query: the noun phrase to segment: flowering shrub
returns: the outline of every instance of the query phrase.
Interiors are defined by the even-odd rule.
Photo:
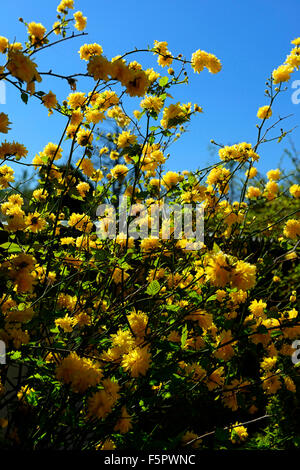
[[[85,71],[69,76],[39,72],[38,52],[77,36],[83,36],[87,21],[82,12],[72,13],[74,0],[62,0],[57,9],[57,19],[49,33],[41,23],[23,23],[29,32],[26,45],[0,37],[1,68],[0,77],[13,87],[25,103],[38,99],[53,120],[58,112],[66,118],[59,143],[50,142],[31,160],[39,184],[29,194],[16,184],[12,163],[21,165],[29,151],[19,142],[2,140],[0,147],[1,232],[0,285],[0,339],[6,344],[6,364],[0,366],[1,446],[28,449],[174,449],[182,446],[198,448],[280,448],[298,445],[299,375],[291,359],[293,341],[300,336],[299,314],[297,309],[298,265],[300,228],[299,209],[300,186],[295,178],[284,176],[278,168],[269,171],[266,178],[259,177],[256,167],[261,145],[275,138],[271,134],[278,121],[266,128],[266,121],[272,119],[272,106],[293,72],[300,67],[300,38],[292,41],[294,47],[284,63],[275,70],[267,83],[266,102],[258,111],[257,139],[255,143],[242,142],[227,146],[216,144],[221,162],[200,170],[177,172],[164,170],[169,145],[181,136],[191,119],[203,110],[198,104],[172,102],[171,89],[187,82],[188,73],[220,73],[222,65],[215,55],[198,49],[188,60],[169,51],[167,42],[155,42],[152,48],[143,51],[156,56],[160,71],[145,69],[136,60],[139,49],[108,60],[99,44],[83,44],[78,51]],[[151,235],[155,212],[160,217],[166,206],[179,205],[184,215],[185,204],[200,205],[204,206],[205,242],[193,250],[187,249],[192,237],[174,238],[174,219],[170,237]],[[121,194],[128,197],[128,207],[143,205],[147,209],[137,221],[138,230],[148,235],[140,239],[119,232],[114,238],[98,238],[97,224],[111,227],[116,206],[116,183]],[[61,103],[53,91],[46,88],[48,77],[64,81],[70,91]],[[106,121],[114,121],[117,131],[108,135],[109,146],[97,147],[98,129]],[[231,191],[235,175],[241,171],[244,175],[238,199],[232,200]],[[0,132],[7,135],[13,124],[3,111],[0,115]],[[90,79],[90,93],[80,92],[80,76]],[[128,114],[125,105],[132,98],[139,108]],[[111,204],[101,218],[96,209],[102,204]],[[288,133],[281,130],[277,137],[280,141]],[[72,26],[79,32],[68,34]]]

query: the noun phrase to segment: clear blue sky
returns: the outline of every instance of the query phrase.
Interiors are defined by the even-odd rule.
[[[204,113],[195,117],[185,135],[170,148],[171,158],[167,165],[174,170],[195,169],[213,161],[208,151],[211,139],[224,144],[230,144],[242,141],[256,142],[257,108],[267,103],[264,93],[266,79],[276,67],[282,63],[291,48],[290,41],[300,35],[300,0],[196,0],[153,0],[149,2],[138,0],[125,1],[75,0],[75,11],[80,10],[88,17],[87,31],[89,35],[83,38],[78,38],[39,52],[36,57],[40,72],[51,69],[57,73],[68,74],[85,71],[86,63],[80,60],[77,52],[81,44],[97,42],[102,45],[105,55],[109,58],[137,47],[152,46],[155,39],[168,42],[170,51],[176,54],[181,53],[189,59],[195,50],[202,49],[213,53],[221,60],[223,67],[219,74],[213,75],[205,70],[199,75],[190,70],[190,85],[182,87],[174,97],[183,102],[195,102],[203,107]],[[57,142],[65,119],[56,115],[48,118],[46,109],[32,98],[27,106],[21,102],[16,91],[9,87],[7,91],[7,105],[0,105],[0,111],[8,113],[14,129],[8,134],[8,139],[17,139],[28,147],[30,154],[29,161],[50,141]],[[22,16],[26,21],[40,21],[49,30],[55,20],[58,1],[16,0],[1,3],[0,34],[12,40],[23,41],[26,37],[25,27],[17,19]],[[281,95],[273,110],[273,117],[294,114],[284,123],[285,129],[299,125],[300,105],[292,104],[291,97],[292,93],[291,82],[300,79],[300,71],[294,73],[286,93]],[[276,167],[284,149],[289,144],[286,139],[281,144],[269,143],[260,148],[261,159],[258,167],[262,172]],[[44,79],[39,89],[46,92],[50,89],[63,99],[71,90],[63,81],[56,79]],[[145,67],[154,66],[164,75],[164,70],[159,67],[151,54],[137,54],[135,58]],[[300,129],[296,129],[292,135],[296,148],[300,150]],[[78,85],[78,91],[86,91],[87,79],[83,79],[82,85]],[[286,169],[291,165],[285,160]]]

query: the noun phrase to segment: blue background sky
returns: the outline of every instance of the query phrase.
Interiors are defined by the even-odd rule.
[[[168,167],[176,170],[195,169],[215,160],[208,150],[211,139],[224,144],[231,144],[241,141],[255,143],[257,132],[256,128],[258,107],[268,103],[264,95],[266,78],[284,61],[291,48],[290,41],[300,35],[300,4],[299,0],[203,0],[130,1],[118,0],[113,1],[75,0],[75,11],[80,10],[88,17],[87,30],[88,36],[75,39],[39,52],[36,57],[40,71],[52,70],[63,75],[86,71],[86,63],[80,60],[77,52],[82,44],[97,42],[102,45],[105,54],[109,59],[134,48],[143,48],[148,45],[152,46],[155,39],[168,42],[170,51],[175,54],[181,53],[189,59],[195,50],[202,49],[213,53],[221,60],[223,67],[219,74],[213,75],[205,70],[199,75],[190,70],[190,85],[180,87],[173,97],[184,102],[195,102],[203,107],[205,113],[196,115],[186,134],[170,148],[171,158],[168,163]],[[58,142],[65,119],[55,114],[49,118],[46,109],[33,99],[26,106],[13,88],[7,87],[7,105],[0,105],[0,111],[7,112],[14,126],[6,138],[23,142],[29,149],[29,162],[49,141]],[[0,35],[23,42],[26,38],[26,28],[17,19],[22,16],[26,21],[42,22],[48,31],[56,19],[56,8],[59,1],[16,0],[12,2],[1,2]],[[294,114],[283,125],[286,130],[299,124],[300,105],[291,104],[292,80],[300,80],[300,71],[294,73],[288,85],[288,91],[280,96],[273,109],[273,117]],[[267,143],[260,148],[261,159],[258,165],[259,170],[264,171],[276,167],[285,147],[289,147],[288,140],[284,140],[281,144]],[[59,98],[65,98],[71,90],[63,80],[52,79],[43,80],[39,90],[56,92]],[[160,68],[151,54],[138,54],[134,57],[145,67],[153,66],[164,76],[164,69]],[[296,129],[292,135],[296,148],[300,150],[300,130]],[[78,91],[86,91],[90,78],[78,83]],[[289,160],[285,159],[282,166],[290,167]]]

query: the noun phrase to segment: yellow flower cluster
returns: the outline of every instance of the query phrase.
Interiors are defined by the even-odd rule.
[[[206,259],[206,265],[205,272],[207,279],[213,285],[217,287],[224,287],[228,284],[239,289],[248,290],[254,287],[256,280],[256,266],[241,260],[236,260],[229,257],[222,252],[208,255]]]
[[[154,54],[158,55],[158,64],[163,67],[168,66],[172,64],[173,60],[172,54],[167,50],[168,45],[166,41],[162,41],[160,42],[156,40],[154,42],[154,49],[153,47]]]
[[[192,67],[194,70],[194,72],[200,73],[204,68],[205,67],[212,73],[214,74],[219,73],[222,67],[220,60],[214,55],[210,53],[208,53],[202,50],[198,50],[192,54],[191,63]]]
[[[40,47],[47,42],[47,39],[43,39],[45,35],[46,32],[46,28],[40,23],[32,22],[28,24],[28,31],[30,42],[36,47]]]
[[[57,367],[56,371],[56,375],[57,379],[65,383],[70,385],[73,391],[79,393],[84,393],[88,388],[96,385],[100,382],[103,375],[98,363],[96,363],[89,359],[80,357],[75,352],[71,352],[67,357],[63,359]]]
[[[247,429],[247,428],[241,425],[237,422],[233,425],[231,432],[231,442],[234,444],[238,444],[246,440],[248,436]]]
[[[271,117],[272,115],[272,111],[270,107],[270,106],[265,105],[267,106],[260,107],[257,113],[257,117],[260,119],[267,119]]]
[[[244,162],[249,160],[256,161],[260,160],[258,154],[253,151],[251,144],[243,142],[243,143],[232,145],[234,146],[226,146],[220,149],[219,152],[220,159],[226,162],[227,161],[236,160],[234,161]]]
[[[26,56],[20,51],[9,51],[8,56],[7,70],[15,77],[21,80],[26,82],[28,85],[35,82],[33,81],[41,82],[42,80],[37,70],[37,65]]]
[[[300,61],[300,46],[298,38],[294,40],[293,39],[292,44],[296,45],[287,57],[285,63],[281,65],[276,69],[274,70],[272,75],[273,79],[273,83],[276,84],[289,81],[291,75],[295,69],[299,71]]]
[[[109,61],[103,56],[98,54],[90,57],[87,67],[88,73],[96,80],[109,81],[109,76],[114,80],[118,80],[122,85],[126,87],[126,92],[131,96],[143,96],[148,88],[150,83],[146,73],[142,70],[136,70],[129,67],[123,59],[117,58]]]

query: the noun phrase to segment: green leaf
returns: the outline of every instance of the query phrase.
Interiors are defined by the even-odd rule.
[[[5,250],[9,253],[12,253],[21,252],[22,250],[18,244],[9,242],[7,242],[5,243],[0,245],[0,249],[1,248]]]
[[[270,334],[272,338],[278,337],[279,336],[283,334],[283,332],[279,330],[272,330]]]
[[[12,360],[16,360],[21,358],[22,356],[21,352],[19,351],[13,351],[9,353],[8,354],[9,358]]]
[[[216,298],[217,297],[215,293],[214,295],[211,295],[207,300],[206,298],[206,302],[212,301],[216,299]]]
[[[188,333],[188,331],[187,324],[185,324],[182,330],[181,343],[182,348],[184,347],[187,339]]]
[[[161,87],[165,87],[167,85],[169,78],[167,77],[163,77],[159,80],[159,84]]]
[[[53,333],[59,333],[59,329],[57,325],[55,328],[50,329],[50,332]]]
[[[146,291],[147,294],[151,296],[152,296],[156,295],[159,291],[160,289],[160,285],[158,281],[157,280],[153,280],[149,285]]]
[[[21,93],[21,97],[22,101],[26,104],[28,103],[28,94],[24,93]]]
[[[131,157],[134,163],[137,164],[138,162],[140,157],[137,155]]]
[[[218,246],[216,242],[214,242],[213,247],[213,252],[215,253],[219,253],[217,252],[221,251],[220,247]]]

